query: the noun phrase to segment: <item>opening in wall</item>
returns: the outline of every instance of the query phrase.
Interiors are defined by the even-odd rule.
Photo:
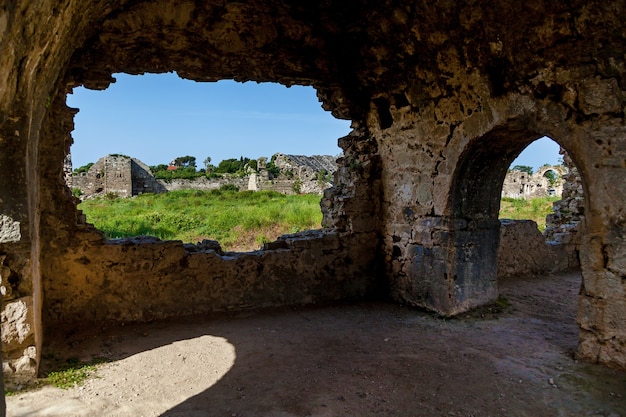
[[[93,91],[78,87],[67,99],[69,106],[81,109],[75,118],[74,144],[71,149],[73,193],[83,201],[78,207],[86,213],[87,219],[111,238],[147,235],[167,240],[200,241],[206,239],[219,240],[224,250],[251,251],[283,234],[321,227],[320,194],[332,184],[337,157],[341,152],[336,140],[350,132],[349,121],[339,120],[323,110],[312,87],[296,86],[289,88],[273,83],[238,83],[226,80],[215,83],[201,83],[180,79],[175,73],[138,76],[115,74],[117,81],[104,91]]]
[[[499,217],[508,219],[521,220],[534,220],[542,233],[546,227],[546,217],[553,213],[553,204],[560,199],[563,191],[564,175],[568,172],[568,168],[563,164],[563,157],[559,150],[560,146],[550,138],[545,136],[534,141],[524,149],[509,167],[502,188],[500,212]]]

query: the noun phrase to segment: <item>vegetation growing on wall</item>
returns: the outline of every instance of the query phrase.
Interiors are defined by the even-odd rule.
[[[281,171],[275,164],[276,154],[273,154],[269,162],[267,164],[266,168],[271,178],[275,178],[279,176]]]
[[[168,170],[167,167],[164,169],[160,169],[161,165],[156,167],[150,167],[153,174],[156,179],[170,180],[175,179],[192,179],[201,177],[205,176],[205,172],[197,171],[195,167],[179,168],[175,170]],[[156,172],[153,168],[157,168]]]
[[[534,171],[532,167],[531,166],[523,165],[516,165],[511,168],[510,167],[510,171],[519,171],[528,173],[529,175],[533,175]]]
[[[77,168],[73,170],[73,174],[76,175],[78,175],[82,173],[87,173],[89,170],[94,164],[95,163],[91,162],[87,164]]]

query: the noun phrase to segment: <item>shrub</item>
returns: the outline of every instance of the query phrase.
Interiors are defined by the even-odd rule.
[[[297,179],[293,181],[292,185],[292,189],[295,194],[301,194],[302,182],[298,177]]]
[[[94,164],[95,163],[91,162],[87,164],[78,168],[74,169],[73,172],[74,175],[77,175],[81,173],[85,173],[89,171],[89,170]]]
[[[196,171],[196,167],[182,167],[175,170],[167,171],[169,170],[158,171],[153,173],[156,179],[162,179],[166,181],[170,181],[174,179],[194,179],[205,175],[204,173]]]
[[[332,183],[332,174],[328,172],[325,170],[321,170],[316,173],[316,177],[318,184],[320,188],[325,188],[327,183]]]
[[[229,191],[238,192],[240,188],[233,184],[224,184],[220,187],[220,191]]]
[[[266,168],[270,176],[270,178],[275,178],[279,176],[281,172],[280,168],[279,168],[275,165],[275,161],[276,155],[273,155],[271,158],[269,163],[267,163]]]

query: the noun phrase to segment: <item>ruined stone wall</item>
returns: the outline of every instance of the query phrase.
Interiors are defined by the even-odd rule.
[[[28,278],[30,274],[30,266],[28,260],[22,257],[16,258],[15,254],[5,255],[0,255],[0,292],[2,296],[1,330],[2,342],[3,374],[7,376],[18,375],[32,375],[33,369],[38,365],[37,330],[34,318],[35,310],[33,284]]]
[[[334,173],[337,169],[336,157],[327,155],[316,155],[312,156],[275,154],[274,164],[281,169],[281,176],[292,176],[293,179],[287,178],[290,190],[281,191],[284,193],[292,193],[297,192],[309,194],[322,194],[323,190],[332,186],[332,178]],[[261,187],[266,187],[271,184],[264,183]]]
[[[534,221],[528,220],[506,220],[502,219],[500,230],[500,243],[498,252],[497,265],[498,270],[497,275],[499,280],[526,275],[536,275],[561,272],[578,268],[580,267],[578,257],[573,255],[566,246],[546,242]]]
[[[105,195],[111,193],[121,197],[135,196],[144,193],[157,193],[180,190],[216,190],[230,184],[241,190],[267,190],[288,194],[305,193],[322,194],[324,190],[332,185],[332,175],[337,168],[334,156],[309,156],[276,154],[276,165],[282,171],[278,177],[270,179],[264,165],[260,173],[253,172],[243,177],[229,173],[217,178],[174,179],[170,180],[156,179],[147,165],[135,158],[119,155],[108,155],[100,159],[85,173],[65,177],[68,187],[78,188],[81,192],[81,199]],[[68,167],[71,173],[71,162]]]
[[[324,171],[332,175],[337,169],[337,165],[336,161],[337,157],[329,155],[314,155],[310,156],[300,155],[287,155],[279,153],[274,155],[274,164],[281,169],[295,171],[294,174],[300,173],[300,178],[304,180],[307,177],[312,177],[318,172]]]
[[[166,180],[158,179],[157,181],[165,191],[190,190],[202,190],[207,191],[220,189],[222,186],[231,185],[237,186],[239,190],[246,190],[248,187],[248,177],[225,176],[221,178],[211,178],[201,177],[189,180],[185,179],[178,179]]]
[[[611,153],[618,149],[608,144],[609,136],[625,134],[617,122],[606,123],[606,119],[591,116],[584,124],[578,125],[566,116],[573,108],[521,95],[509,95],[506,100],[475,98],[477,107],[472,107],[471,96],[465,95],[465,99],[440,99],[437,104],[418,113],[391,107],[393,125],[379,131],[376,135],[383,160],[383,181],[385,191],[387,262],[393,295],[399,299],[438,310],[457,311],[476,301],[491,299],[497,294],[494,243],[499,239],[497,219],[499,191],[505,172],[516,153],[538,134],[546,134],[559,140],[572,156],[576,154],[578,167],[584,165],[596,175],[611,175],[612,170],[624,168],[613,156],[603,156],[592,149],[598,144],[611,147]],[[586,241],[588,258],[581,257],[584,279],[581,297],[581,345],[578,355],[603,361],[617,351],[625,332],[607,321],[608,317],[590,316],[586,308],[606,310],[610,317],[620,317],[624,304],[624,283],[618,279],[622,256],[613,259],[614,271],[605,276],[601,262],[590,253],[602,247],[612,247],[611,253],[622,245],[596,217],[595,229]],[[593,192],[595,197],[586,197],[596,206],[623,193],[623,179],[615,177],[611,181],[607,178],[593,189],[586,187],[585,192]],[[557,81],[576,89],[581,103],[595,101],[595,90],[583,86],[590,81],[563,78]],[[592,83],[607,94],[622,96],[615,88],[614,80],[599,81],[594,78]],[[583,114],[601,113],[608,119],[615,108],[610,99],[607,103]],[[412,131],[406,127],[417,120],[421,127],[418,137],[429,138],[416,146]],[[379,111],[374,108],[373,121],[378,124]],[[479,83],[468,89],[474,92],[480,91]],[[623,359],[616,359],[615,366],[621,366]]]
[[[572,250],[577,250],[580,243],[580,234],[584,219],[584,203],[583,184],[578,170],[569,156],[563,149],[560,150],[564,160],[564,166],[568,167],[568,172],[563,176],[564,181],[562,199],[553,204],[553,209],[554,213],[546,217],[546,229],[544,233],[546,240],[559,244],[569,245],[573,246]]]
[[[103,192],[106,194],[112,194],[121,197],[128,197],[132,196],[132,176],[131,159],[125,156],[114,155],[110,155],[104,158],[104,165],[102,173],[104,180],[104,188]]]
[[[180,315],[255,309],[270,307],[307,304],[370,297],[378,292],[375,259],[376,239],[354,241],[354,236],[328,231],[311,231],[282,237],[258,251],[245,253],[222,253],[217,242],[206,241],[197,245],[160,241],[155,238],[142,238],[105,241],[92,230],[86,228],[74,237],[81,243],[69,248],[51,264],[49,272],[58,279],[45,281],[44,321],[49,332],[59,325],[83,326],[93,323],[143,321]]]
[[[131,187],[132,191],[131,195],[136,196],[145,193],[160,193],[166,191],[163,185],[155,179],[149,167],[142,162],[135,158],[131,158]]]
[[[108,155],[105,157],[101,158],[85,173],[73,176],[72,183],[74,188],[79,188],[83,194],[90,196],[110,194],[120,197],[129,197],[133,195],[132,166],[131,158],[120,155]]]
[[[284,194],[295,194],[294,187],[294,180],[285,178],[279,179],[275,179],[259,180],[258,175],[252,189],[258,190],[271,191],[275,191]],[[247,189],[251,188],[250,182]]]
[[[502,188],[502,197],[519,198],[528,198],[552,196],[556,196],[561,197],[563,191],[564,175],[566,175],[566,170],[560,167],[543,167],[532,175],[518,170],[512,170],[507,172]],[[558,177],[554,184],[551,184],[549,178],[545,177],[547,171],[551,171]]]

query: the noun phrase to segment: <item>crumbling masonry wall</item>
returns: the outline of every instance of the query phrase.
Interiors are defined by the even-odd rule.
[[[516,170],[508,171],[505,177],[502,189],[502,197],[519,198],[528,198],[552,196],[556,196],[561,197],[563,189],[563,175],[567,172],[564,167],[554,166],[544,166],[532,175],[522,171]],[[553,184],[549,178],[545,175],[549,170],[556,178]]]
[[[530,2],[499,1],[459,2],[316,2],[255,0],[248,2],[165,0],[76,2],[57,0],[22,2],[9,0],[0,5],[0,254],[3,258],[2,283],[12,288],[4,304],[4,328],[16,323],[11,304],[24,300],[27,337],[7,351],[4,371],[34,375],[47,328],[80,306],[61,300],[63,289],[82,282],[82,291],[115,293],[101,269],[109,261],[121,280],[140,277],[134,268],[163,272],[153,255],[160,245],[178,253],[179,271],[202,290],[216,287],[199,283],[217,280],[204,266],[232,267],[227,284],[243,283],[257,289],[269,274],[270,289],[287,288],[286,302],[351,296],[366,293],[363,288],[378,288],[378,294],[450,315],[497,297],[497,257],[500,223],[496,220],[502,183],[510,162],[529,142],[546,134],[566,148],[583,179],[586,221],[580,235],[580,256],[583,278],[579,301],[580,358],[626,369],[626,156],[624,113],[626,82],[626,35],[622,21],[626,5],[618,1]],[[344,150],[332,189],[326,190],[322,205],[329,236],[316,236],[299,251],[293,245],[231,260],[209,253],[191,255],[175,244],[151,243],[114,246],[87,228],[63,179],[63,161],[69,152],[75,110],[65,107],[65,95],[75,86],[106,89],[115,72],[137,73],[169,71],[200,82],[229,79],[315,86],[323,106],[338,117],[352,120],[353,132],[338,142]],[[296,255],[307,261],[282,271],[272,267],[283,249],[287,260]],[[265,301],[227,287],[222,290],[243,298],[232,305],[265,305]],[[300,296],[289,280],[303,273],[307,289],[320,297]],[[92,315],[108,317],[105,302]],[[317,291],[329,279],[333,291]],[[162,288],[155,273],[152,293]],[[264,274],[249,273],[248,261]],[[315,244],[332,243],[326,251]],[[354,271],[369,271],[357,279]],[[129,284],[129,298],[137,287]],[[356,264],[348,268],[341,260]]]
[[[155,238],[141,238],[106,241],[92,228],[86,226],[73,237],[82,243],[69,249],[54,264],[54,272],[71,278],[46,282],[46,305],[44,319],[48,328],[71,325],[81,327],[96,323],[143,321],[182,315],[248,310],[289,305],[302,305],[350,298],[355,299],[375,296],[378,290],[368,271],[376,265],[358,262],[376,250],[376,241],[353,243],[354,236],[328,231],[313,231],[284,236],[259,251],[244,253],[223,253],[216,241],[205,241],[196,245],[161,241]]]
[[[135,158],[123,155],[108,155],[99,159],[88,171],[75,175],[71,174],[71,160],[69,154],[64,163],[65,176],[68,187],[79,190],[81,199],[99,196],[113,195],[119,197],[128,197],[148,193],[158,193],[177,190],[216,190],[226,185],[231,185],[240,190],[270,190],[285,194],[306,193],[320,194],[331,185],[329,176],[336,171],[336,157],[325,155],[305,156],[276,154],[275,164],[282,171],[278,177],[270,179],[264,163],[257,172],[251,168],[248,174],[242,177],[230,174],[215,178],[200,177],[191,179],[176,179],[170,180],[156,179],[147,165]]]

